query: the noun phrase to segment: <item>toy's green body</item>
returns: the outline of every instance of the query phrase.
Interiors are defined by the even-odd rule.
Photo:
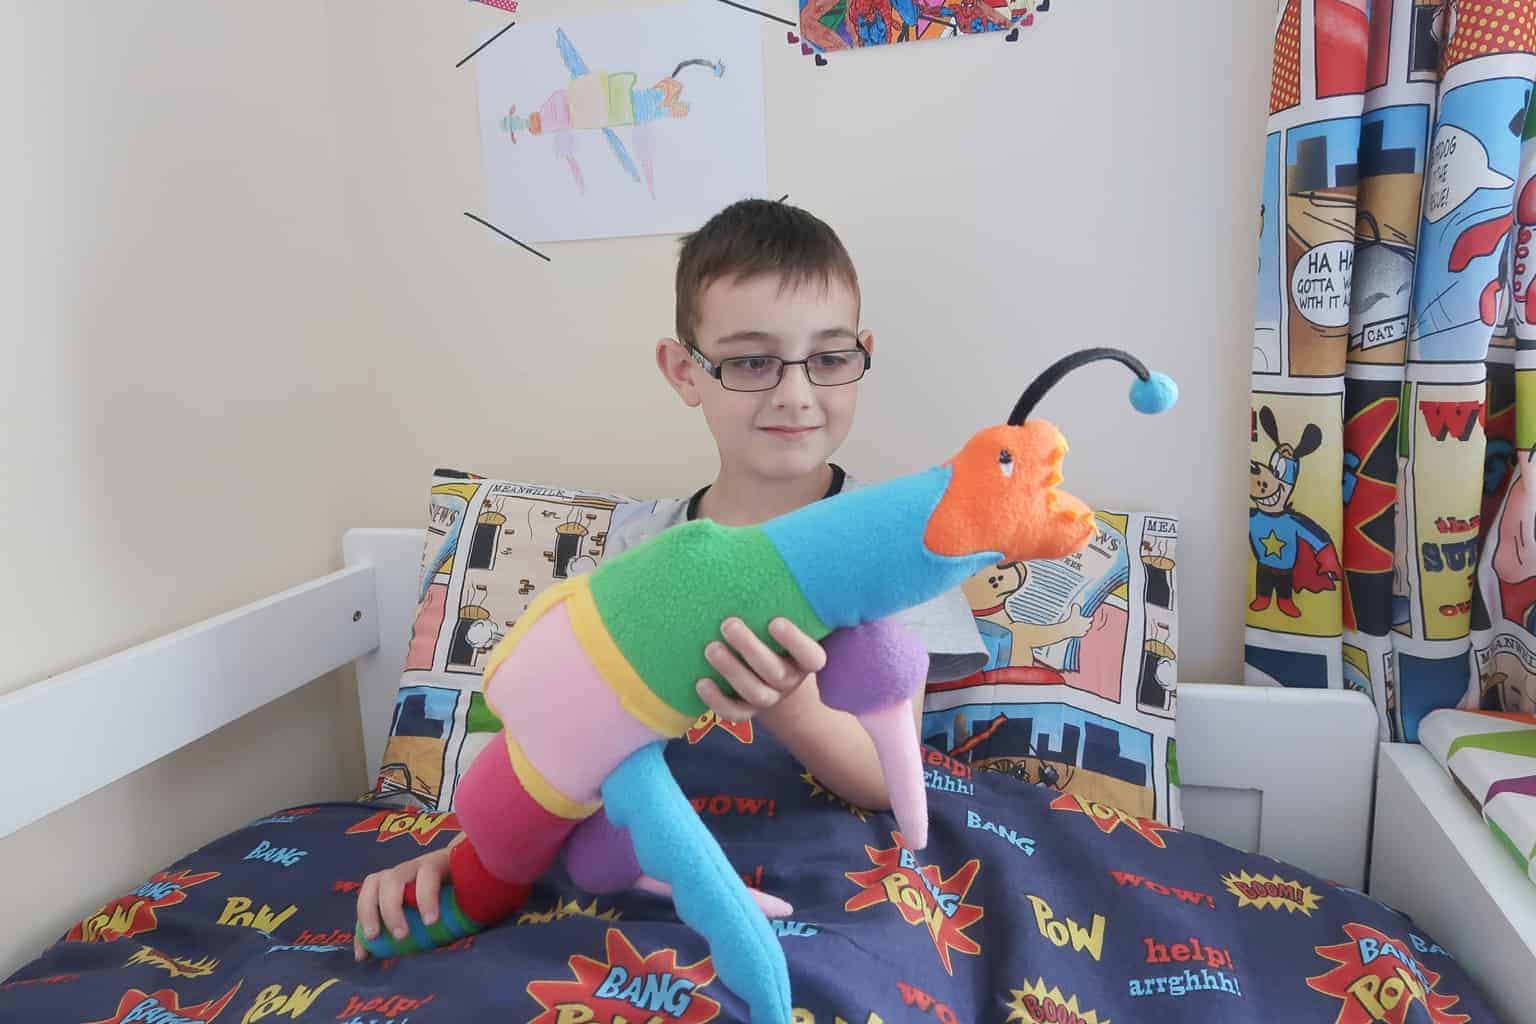
[[[719,639],[720,623],[727,614],[741,619],[757,635],[767,638],[767,623],[777,617],[787,618],[814,639],[823,639],[831,630],[816,614],[768,537],[757,527],[723,527],[704,519],[675,527],[599,566],[590,576],[590,588],[596,606],[613,641],[650,690],[679,713],[693,719],[707,710],[694,688],[698,679],[716,675],[702,654],[708,644]]]

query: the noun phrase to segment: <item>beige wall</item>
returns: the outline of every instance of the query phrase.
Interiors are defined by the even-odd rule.
[[[483,208],[472,66],[452,67],[498,12],[439,0],[288,0],[219,4],[147,0],[85,5],[0,0],[0,115],[20,144],[0,148],[0,346],[12,371],[0,379],[0,550],[10,583],[0,589],[6,651],[0,691],[24,685],[334,567],[345,525],[415,525],[434,464],[647,495],[691,490],[715,468],[703,428],[665,392],[649,363],[650,342],[671,329],[670,237],[549,245],[549,265],[500,242],[460,213]],[[1133,422],[1120,373],[1104,367],[1067,380],[1042,408],[1073,440],[1067,486],[1094,502],[1182,516],[1183,679],[1236,679],[1240,660],[1246,393],[1270,0],[1183,0],[1178,6],[1066,0],[1015,45],[992,39],[841,58],[818,70],[765,24],[770,187],[825,216],[844,235],[864,279],[866,323],[879,334],[880,359],[843,464],[871,479],[943,459],[971,430],[1002,417],[1034,372],[1061,352],[1087,344],[1122,344],[1179,377],[1186,397],[1168,422]],[[84,911],[214,836],[283,803],[354,794],[364,777],[347,682],[326,679],[1,842],[0,875],[76,879],[74,891],[17,889],[0,944],[0,975],[32,955]],[[614,0],[526,0],[529,15],[616,7]],[[47,766],[5,766],[10,780]]]
[[[339,562],[339,532],[345,523],[380,517],[347,493],[360,479],[355,453],[374,403],[356,366],[358,343],[329,75],[328,37],[321,9],[302,0],[231,3],[149,0],[80,4],[0,1],[0,308],[0,522],[2,691],[27,684],[329,570]],[[0,938],[0,976],[8,974],[85,912],[208,840],[285,802],[356,795],[363,783],[355,713],[341,681],[328,678],[0,842],[0,875],[15,880]],[[3,785],[20,785],[49,766],[6,764]],[[60,735],[59,758],[90,758]]]

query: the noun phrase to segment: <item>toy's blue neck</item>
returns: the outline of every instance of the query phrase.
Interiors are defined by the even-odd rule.
[[[883,618],[938,597],[1002,557],[995,551],[955,557],[934,554],[923,544],[928,524],[949,483],[952,469],[942,466],[880,484],[848,490],[763,524],[761,528],[774,546],[818,616],[830,628],[848,627]]]

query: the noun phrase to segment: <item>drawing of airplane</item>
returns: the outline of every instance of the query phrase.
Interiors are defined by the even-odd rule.
[[[637,88],[638,74],[629,71],[617,72],[591,71],[562,28],[556,30],[556,46],[572,78],[568,85],[550,95],[537,110],[522,118],[513,104],[500,126],[516,144],[518,132],[551,136],[556,155],[566,160],[579,191],[586,194],[585,178],[576,156],[577,131],[600,130],[621,167],[637,184],[643,180],[652,198],[656,198],[654,175],[655,123],[663,119],[687,117],[689,105],[681,100],[683,86],[677,77],[685,68],[696,66],[711,69],[717,79],[725,74],[724,62],[698,59],[684,60],[654,86]],[[615,129],[629,128],[639,167]]]

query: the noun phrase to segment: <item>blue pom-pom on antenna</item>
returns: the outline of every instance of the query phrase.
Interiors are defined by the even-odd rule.
[[[1178,397],[1178,386],[1172,378],[1163,373],[1153,371],[1147,380],[1136,379],[1130,390],[1130,401],[1134,409],[1143,414],[1156,414],[1166,411],[1176,404]]]

